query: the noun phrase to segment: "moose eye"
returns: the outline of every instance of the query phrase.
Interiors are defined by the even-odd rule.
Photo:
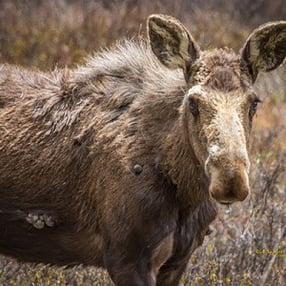
[[[255,99],[251,104],[249,112],[250,117],[252,118],[256,112],[257,110],[258,104],[262,102],[261,101],[259,98],[255,98]]]
[[[198,104],[198,100],[192,96],[190,96],[189,99],[189,107],[190,111],[193,115],[194,116],[198,116],[199,114]]]

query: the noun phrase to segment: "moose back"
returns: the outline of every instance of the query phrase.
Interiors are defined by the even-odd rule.
[[[250,192],[248,177],[249,170],[248,145],[253,116],[260,100],[252,87],[259,72],[273,70],[283,62],[286,51],[286,22],[282,21],[265,24],[252,32],[238,56],[228,48],[202,51],[187,30],[178,20],[166,15],[151,15],[147,22],[148,38],[122,42],[107,50],[87,59],[86,64],[77,68],[59,70],[49,73],[7,65],[0,66],[0,252],[25,261],[71,266],[76,264],[93,265],[106,268],[116,285],[177,285],[192,253],[201,243],[216,215],[216,202],[227,204],[244,200]]]

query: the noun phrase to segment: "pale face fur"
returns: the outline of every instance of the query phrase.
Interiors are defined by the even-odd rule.
[[[248,154],[248,144],[252,120],[259,99],[250,86],[249,81],[240,65],[238,57],[230,50],[216,50],[212,52],[204,53],[198,61],[193,66],[194,71],[191,77],[191,87],[188,91],[186,96],[190,114],[189,118],[190,140],[194,149],[195,154],[210,180],[209,192],[212,197],[221,203],[230,203],[237,201],[244,200],[250,191],[249,187],[248,176],[250,165]]]
[[[250,129],[250,124],[249,111],[251,107],[251,102],[254,100],[252,95],[246,95],[237,91],[226,93],[200,86],[196,86],[188,91],[188,96],[197,102],[192,104],[197,104],[198,114],[192,115],[190,119],[190,127],[193,131],[191,134],[191,140],[196,156],[204,167],[206,173],[209,177],[211,181],[209,192],[212,196],[221,203],[229,203],[238,200],[243,200],[249,192],[248,175],[250,165],[248,156],[247,145]]]

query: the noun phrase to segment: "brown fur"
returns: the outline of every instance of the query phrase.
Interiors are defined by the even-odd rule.
[[[213,89],[218,96],[209,99],[210,109],[222,96],[222,91],[235,101],[243,95],[250,84],[249,74],[237,56],[228,50],[215,50],[211,52],[201,53],[201,60],[194,62],[190,74],[186,76],[187,69],[180,70],[160,63],[146,41],[140,40],[133,42],[124,42],[87,60],[87,64],[72,70],[57,70],[51,73],[44,73],[7,65],[1,66],[0,73],[0,249],[2,253],[28,261],[70,266],[77,264],[94,265],[107,268],[116,285],[177,285],[192,252],[201,244],[211,222],[216,214],[215,204],[209,193],[210,178],[204,167],[205,153],[210,140],[210,132],[196,131],[196,125],[190,115],[187,91],[191,86],[199,84],[205,88]],[[229,182],[220,181],[223,190]],[[207,117],[204,122],[213,122],[213,117]],[[211,167],[217,169],[211,157]],[[227,185],[232,193],[233,185]],[[230,166],[227,159],[224,166]],[[34,224],[39,218],[40,224]],[[248,126],[244,132],[249,133]]]

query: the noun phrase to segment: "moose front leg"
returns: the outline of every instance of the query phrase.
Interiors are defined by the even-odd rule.
[[[116,286],[124,286],[128,285],[133,286],[156,286],[152,278],[152,274],[149,267],[148,263],[148,259],[144,257],[140,257],[132,259],[134,261],[128,261],[121,256],[126,256],[120,250],[114,251],[108,251],[105,256],[105,266],[111,278]]]
[[[181,277],[185,270],[188,263],[188,262],[190,255],[189,255],[188,259],[187,259],[184,261],[180,261],[180,263],[176,265],[177,264],[164,265],[160,271],[157,280],[157,286],[174,286],[179,285],[179,284]]]
[[[168,259],[171,256],[173,243],[173,233],[170,233],[163,238],[159,243],[154,246],[147,245],[141,246],[134,244],[134,241],[123,248],[116,246],[118,247],[106,251],[105,260],[106,267],[110,275],[116,286],[123,286],[128,285],[133,286],[155,286],[157,281],[157,276],[160,268]]]
[[[195,249],[203,243],[204,236],[212,234],[212,229],[208,226],[207,229],[201,233],[195,236],[194,240],[192,239],[186,244],[183,243],[185,240],[180,237],[175,237],[177,244],[175,248],[174,252],[172,256],[161,268],[158,275],[157,280],[157,286],[174,286],[179,285],[181,277],[184,272],[186,268],[190,258]]]

